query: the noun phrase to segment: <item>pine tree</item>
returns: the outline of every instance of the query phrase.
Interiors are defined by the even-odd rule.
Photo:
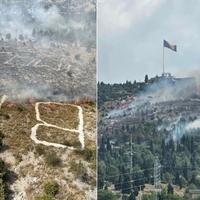
[[[148,83],[148,75],[145,75],[145,83]]]

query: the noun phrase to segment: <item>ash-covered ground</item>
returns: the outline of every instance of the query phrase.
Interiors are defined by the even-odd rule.
[[[41,0],[31,1],[1,1],[0,6],[1,17],[0,26],[0,93],[8,95],[11,99],[18,100],[30,98],[47,99],[58,101],[63,101],[87,97],[95,99],[96,80],[95,45],[95,26],[96,12],[95,1],[91,0],[86,1],[76,0],[72,1],[68,0],[45,1]]]

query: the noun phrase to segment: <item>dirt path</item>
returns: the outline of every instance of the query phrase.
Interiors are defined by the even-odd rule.
[[[43,123],[41,123],[36,124],[33,128],[32,126],[31,133],[31,138],[34,142],[38,144],[42,144],[46,146],[53,146],[59,148],[67,148],[73,150],[76,148],[72,147],[68,147],[68,146],[56,143],[46,142],[48,141],[42,141],[37,139],[37,130],[39,126],[53,127],[54,128],[60,129],[66,131],[74,132],[79,133],[79,134],[78,138],[81,144],[82,149],[84,149],[85,145],[84,139],[83,124],[84,126],[83,119],[83,112],[81,107],[77,105],[71,104],[66,104],[51,102],[37,102],[35,105],[36,119],[41,122]],[[79,117],[79,121],[78,130],[74,129],[63,128],[52,124],[50,124],[46,122],[40,118],[39,105],[42,104],[49,104],[52,103],[58,105],[69,105],[75,107],[79,110],[78,117]]]

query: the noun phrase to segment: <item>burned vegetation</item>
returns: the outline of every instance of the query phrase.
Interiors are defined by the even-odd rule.
[[[96,72],[95,57],[96,53],[95,38],[95,26],[96,6],[93,0],[84,1],[78,0],[73,1],[69,0],[38,0],[34,1],[16,0],[7,1],[2,0],[0,4],[1,17],[0,22],[0,128],[2,134],[0,158],[2,162],[0,169],[2,175],[0,179],[0,199],[30,200],[53,199],[81,199],[95,199],[96,193],[96,149],[95,139],[96,129],[96,107],[95,103],[96,89]],[[41,102],[40,106],[36,110],[38,102]]]

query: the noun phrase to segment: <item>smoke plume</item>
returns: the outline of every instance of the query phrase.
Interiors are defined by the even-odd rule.
[[[95,39],[95,30],[96,26],[95,13],[96,12],[93,0],[82,1],[76,0],[72,2],[68,0],[65,1],[25,0],[0,1],[0,14],[1,12],[0,26],[0,93],[8,95],[9,98],[16,100],[24,100],[28,98],[49,99],[61,101],[79,99],[87,97],[95,99],[96,94],[96,90]]]

